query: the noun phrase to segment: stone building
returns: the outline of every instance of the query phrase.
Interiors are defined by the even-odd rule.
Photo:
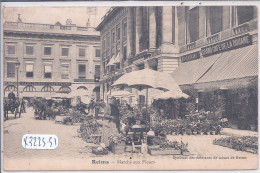
[[[4,80],[4,94],[5,98],[9,92],[14,91],[15,95],[17,92],[17,78],[19,82],[18,89],[20,97],[43,97],[49,95],[53,96],[56,93],[68,93],[79,88],[84,88],[88,94],[96,94],[93,90],[99,83],[100,65],[100,33],[97,31],[87,23],[86,27],[75,26],[69,18],[64,25],[59,22],[52,24],[28,23],[23,23],[19,15],[17,22],[12,22],[6,21],[3,26],[4,30],[4,35],[3,39],[4,43],[3,49],[4,65],[3,64],[4,70],[3,76]],[[18,72],[18,79],[17,76],[17,72],[15,64],[19,61],[20,65]],[[97,98],[100,95],[97,93]]]
[[[236,98],[230,91],[240,87],[246,87],[253,82],[257,82],[258,74],[258,48],[257,7],[253,6],[180,6],[176,7],[164,6],[162,7],[117,7],[113,8],[104,16],[103,20],[97,28],[101,33],[101,80],[100,85],[101,97],[106,98],[111,84],[123,74],[131,71],[149,68],[160,71],[170,73],[184,91],[192,89],[198,93],[199,107],[205,106],[200,104],[204,94],[208,92],[214,92],[221,89],[228,103],[225,103],[226,107],[226,114],[235,121],[243,122],[248,118],[244,115],[240,115],[242,102],[239,104]],[[254,120],[253,122],[257,122],[257,102],[253,108],[249,105],[246,109]],[[141,92],[136,92],[138,103],[144,102],[144,94]],[[150,104],[155,93],[151,90],[149,101]]]

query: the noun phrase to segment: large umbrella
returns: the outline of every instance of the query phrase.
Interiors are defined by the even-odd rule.
[[[182,92],[180,88],[173,78],[172,78],[170,74],[162,72],[156,71],[149,69],[142,69],[144,70],[135,71],[128,73],[127,73],[119,78],[112,86],[128,86],[132,88],[136,88],[140,90],[148,88],[153,88],[167,90],[173,90],[177,92]]]
[[[111,91],[111,95],[109,91],[107,94],[108,95],[112,97],[126,97],[134,95],[131,93],[131,92],[123,90],[120,90],[116,91]]]
[[[175,91],[177,93],[181,94],[182,92],[180,88],[173,78],[172,78],[170,74],[149,69],[142,69],[144,70],[134,71],[126,74],[120,77],[112,86],[126,86],[139,89],[139,90],[146,89],[146,109],[147,111],[148,103],[148,88],[153,88],[167,90]],[[147,116],[146,118],[146,124],[147,122]],[[146,126],[147,128],[147,123]]]
[[[156,96],[155,95],[155,99],[160,99],[164,100],[169,99],[176,99],[183,98],[187,99],[189,96],[187,94],[173,91],[171,90],[172,91],[167,91],[160,94]]]

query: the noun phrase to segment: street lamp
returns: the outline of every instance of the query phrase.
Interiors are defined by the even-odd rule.
[[[18,59],[15,63],[15,67],[17,72],[17,98],[19,98],[19,83],[18,76],[20,65],[20,63]]]

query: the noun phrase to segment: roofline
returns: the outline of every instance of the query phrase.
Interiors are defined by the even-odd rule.
[[[123,8],[126,8],[124,7],[113,7],[113,9],[105,15],[103,20],[101,22],[96,28],[97,31],[101,31],[105,24],[109,23],[108,22],[114,14],[115,14],[120,10]]]

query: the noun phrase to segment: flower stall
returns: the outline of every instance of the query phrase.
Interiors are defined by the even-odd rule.
[[[255,154],[259,153],[258,152],[258,137],[254,136],[243,136],[241,137],[224,137],[217,139],[216,138],[213,142],[214,145],[218,145],[221,146],[226,147],[240,151],[244,151],[249,152]]]

